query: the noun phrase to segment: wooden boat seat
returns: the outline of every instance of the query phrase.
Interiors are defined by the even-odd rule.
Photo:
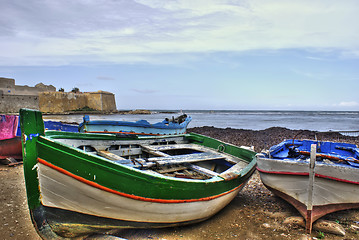
[[[224,158],[229,162],[233,164],[237,164],[240,161],[246,162],[246,161],[240,158],[234,158],[234,157],[224,153],[220,153],[214,149],[207,148],[196,144],[177,144],[173,145],[169,144],[170,145],[141,145],[142,149],[154,155],[159,156],[169,156],[169,155],[161,151],[175,150],[184,149],[191,149],[200,152],[205,152],[215,154],[221,154],[223,158]]]
[[[153,162],[159,165],[178,164],[185,163],[189,163],[202,161],[217,160],[223,159],[227,158],[224,155],[220,154],[204,152],[200,153],[187,154],[171,156],[158,157],[148,158],[147,161],[149,162]]]
[[[113,161],[117,163],[128,165],[128,164],[132,164],[134,163],[130,160],[117,155],[105,150],[100,150],[96,152],[98,155]]]
[[[219,174],[208,169],[195,165],[191,164],[187,164],[187,165],[190,169],[203,174],[209,177],[213,177],[218,175]]]
[[[208,151],[208,148],[206,148],[196,144],[176,144],[172,145],[171,144],[167,145],[141,145],[141,147],[144,147],[150,149],[154,151],[162,151],[180,149],[191,149],[199,151]]]

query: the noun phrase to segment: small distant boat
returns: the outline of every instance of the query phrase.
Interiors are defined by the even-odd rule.
[[[103,133],[124,134],[147,135],[171,135],[182,134],[186,133],[187,127],[192,119],[189,115],[184,114],[176,118],[172,117],[172,119],[167,118],[161,122],[151,124],[146,120],[140,120],[135,122],[125,121],[99,120],[90,121],[89,116],[85,114],[83,122],[79,126],[79,131],[89,133]]]
[[[258,164],[257,169],[264,185],[275,194],[287,201],[295,207],[305,219],[307,231],[311,232],[313,222],[325,215],[336,211],[354,208],[359,208],[359,150],[357,146],[353,144],[345,143],[327,142],[308,140],[288,140],[270,148],[269,152],[265,153],[261,153],[257,155]]]
[[[245,185],[255,170],[256,163],[255,152],[197,134],[192,134],[165,136],[147,136],[80,133],[44,131],[41,112],[21,108],[20,113],[21,126],[23,135],[24,169],[28,203],[33,223],[42,239],[54,239],[60,237],[78,237],[126,228],[156,228],[189,224],[205,220],[218,212],[232,200]]]

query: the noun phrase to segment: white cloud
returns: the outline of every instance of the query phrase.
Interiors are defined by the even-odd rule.
[[[133,91],[137,93],[144,94],[150,94],[158,92],[156,90],[146,89],[130,89]]]
[[[355,23],[359,22],[359,5],[356,0],[344,0],[339,3],[335,0],[303,1],[269,0],[249,0],[238,3],[230,0],[203,0],[199,1],[185,0],[178,1],[142,0],[132,1],[80,0],[76,1],[66,0],[58,2],[41,0],[35,1],[6,0],[1,2],[3,13],[0,17],[0,48],[1,54],[0,65],[47,65],[76,64],[90,61],[109,62],[144,61],[153,61],[154,56],[148,58],[148,54],[160,55],[175,53],[197,53],[223,51],[242,51],[262,49],[281,49],[296,48],[322,50],[336,49],[342,52],[341,57],[359,58],[359,30]]]
[[[351,101],[347,102],[341,102],[335,106],[344,107],[359,107],[359,103],[355,101]]]

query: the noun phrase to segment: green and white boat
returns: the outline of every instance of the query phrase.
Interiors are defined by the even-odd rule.
[[[41,111],[21,109],[20,114],[22,137],[24,169],[28,204],[33,223],[40,236],[45,239],[87,236],[124,228],[145,228],[177,226],[202,221],[214,215],[228,204],[244,186],[256,169],[255,152],[210,138],[199,134],[153,137],[134,136],[130,137],[110,134],[95,134],[47,131],[45,135]]]

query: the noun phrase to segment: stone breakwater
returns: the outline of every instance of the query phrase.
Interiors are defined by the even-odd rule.
[[[352,143],[358,145],[359,145],[359,137],[344,136],[339,133],[335,132],[331,133],[324,133],[306,130],[292,130],[285,128],[278,127],[274,127],[263,130],[257,130],[259,131],[251,130],[238,129],[226,128],[226,129],[204,126],[206,127],[201,127],[189,128],[186,132],[192,132],[201,134],[212,137],[231,144],[239,146],[253,146],[255,151],[259,152],[265,149],[268,149],[272,146],[278,144],[284,140],[291,139],[317,139],[323,141],[332,141]]]

